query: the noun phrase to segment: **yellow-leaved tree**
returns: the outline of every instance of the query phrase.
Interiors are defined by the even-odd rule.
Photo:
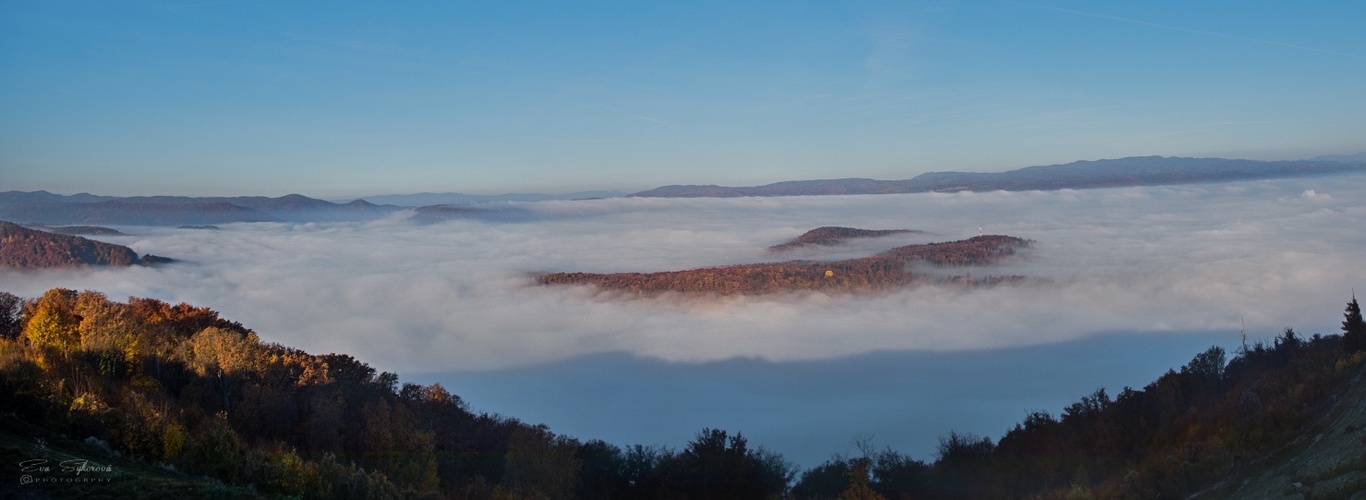
[[[209,327],[202,330],[183,343],[181,355],[187,366],[199,376],[213,379],[222,397],[224,410],[231,410],[231,397],[242,376],[252,371],[255,362],[259,357],[256,352],[261,349],[257,335],[253,332],[245,334],[216,327]]]
[[[80,338],[78,330],[81,319],[75,312],[76,291],[67,289],[55,288],[48,291],[33,304],[33,310],[23,332],[24,337],[30,345],[55,351],[67,358],[80,347]]]

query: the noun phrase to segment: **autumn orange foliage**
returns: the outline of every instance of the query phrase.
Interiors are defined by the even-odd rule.
[[[566,272],[542,274],[536,278],[540,285],[591,284],[603,289],[623,291],[648,296],[671,292],[702,295],[753,295],[789,291],[814,290],[837,292],[855,292],[872,291],[907,285],[926,278],[912,272],[912,264],[921,263],[936,266],[972,266],[989,265],[1015,253],[1016,249],[1029,246],[1029,240],[1003,235],[983,235],[959,241],[910,245],[894,248],[875,256],[831,262],[811,261],[748,264],[678,271],[647,273],[596,273]],[[1018,280],[1018,276],[990,277],[974,280],[964,276],[954,276],[944,280],[962,283],[994,283]]]

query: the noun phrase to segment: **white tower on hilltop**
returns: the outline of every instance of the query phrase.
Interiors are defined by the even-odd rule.
[[[979,237],[983,236],[984,234],[982,225],[979,225]]]

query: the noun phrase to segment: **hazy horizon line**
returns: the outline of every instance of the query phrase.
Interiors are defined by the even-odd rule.
[[[656,184],[648,187],[624,188],[597,187],[564,191],[516,188],[493,190],[426,189],[415,192],[388,192],[384,194],[337,195],[323,194],[304,194],[304,190],[291,190],[282,194],[163,194],[102,194],[84,190],[76,192],[59,192],[46,189],[27,190],[14,189],[8,190],[28,193],[41,192],[64,196],[90,195],[124,198],[173,196],[195,198],[218,198],[257,197],[278,198],[295,194],[336,203],[343,203],[370,198],[427,195],[453,195],[486,198],[512,196],[567,196],[581,193],[598,192],[618,192],[627,195],[660,187],[677,186],[759,187],[783,182],[852,179],[867,179],[889,181],[908,180],[925,174],[944,173],[1003,173],[1028,168],[1066,165],[1074,163],[1122,160],[1132,158],[1168,158],[1217,159],[1267,162],[1290,161],[1341,161],[1328,158],[1341,158],[1366,157],[1366,147],[1358,153],[1322,154],[1307,157],[1268,159],[1214,156],[1169,156],[1156,154],[1073,160],[1061,163],[1047,163],[1011,167],[1003,170],[928,170],[908,177],[884,178],[853,175],[806,178],[788,178],[744,185],[720,184],[703,181],[690,183]]]

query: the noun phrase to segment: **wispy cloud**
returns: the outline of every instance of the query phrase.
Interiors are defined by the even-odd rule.
[[[660,119],[642,115],[634,115],[638,118],[642,120],[662,125],[669,125],[670,123],[666,121]]]

